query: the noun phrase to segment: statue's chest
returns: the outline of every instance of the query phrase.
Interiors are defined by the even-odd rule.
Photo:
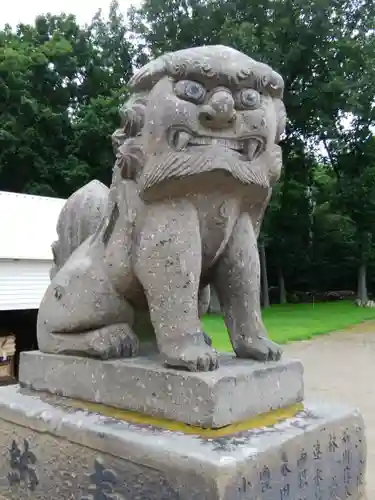
[[[202,263],[203,271],[208,270],[222,253],[228,242],[241,211],[241,198],[218,194],[218,193],[202,197],[197,199],[196,206],[198,211],[200,224],[200,230],[202,241]]]

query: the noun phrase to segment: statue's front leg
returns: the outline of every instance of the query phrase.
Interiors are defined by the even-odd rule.
[[[259,257],[256,238],[250,216],[246,212],[239,217],[224,254],[219,259],[214,278],[218,294],[233,348],[238,357],[249,358],[262,361],[267,360],[278,360],[282,354],[282,349],[268,338],[261,316],[260,297],[260,270]]]
[[[201,269],[201,241],[198,216],[194,207],[187,201],[183,200],[175,203],[171,201],[164,203],[153,204],[137,229],[139,236],[135,252],[135,272],[145,291],[148,302],[151,318],[155,331],[159,349],[167,365],[194,371],[208,371],[218,368],[217,352],[207,344],[200,325],[198,306],[198,297]]]

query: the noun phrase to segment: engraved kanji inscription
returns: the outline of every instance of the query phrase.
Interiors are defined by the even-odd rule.
[[[243,476],[239,479],[239,481],[238,486],[237,486],[234,498],[244,500],[255,500],[255,491],[252,483],[247,477]]]
[[[25,439],[23,443],[23,450],[19,446],[14,439],[9,450],[9,459],[11,470],[8,475],[8,480],[11,486],[22,484],[32,491],[34,491],[39,483],[38,477],[34,466],[37,461],[35,454],[31,451],[29,442]]]
[[[345,450],[343,454],[344,476],[344,484],[346,497],[347,497],[351,496],[350,492],[352,479],[351,460],[352,460],[351,454],[351,451],[347,449],[348,450]]]
[[[280,500],[288,500],[291,498],[290,495],[290,486],[291,485],[287,484],[283,486],[280,491]]]
[[[345,429],[345,430],[342,435],[342,439],[341,437],[343,443],[348,444],[351,442],[350,433],[349,435],[348,429]]]
[[[315,473],[313,479],[315,498],[317,500],[322,500],[322,488],[323,476],[323,472],[322,470],[318,468]]]
[[[239,492],[242,493],[248,493],[252,491],[253,487],[251,482],[244,477],[242,477],[241,484],[239,487]]]
[[[118,480],[115,472],[105,467],[101,459],[97,458],[94,463],[94,472],[89,475],[90,481],[89,494],[81,497],[81,500],[124,500],[123,496],[115,492],[115,490]]]
[[[299,490],[303,491],[304,490],[308,487],[308,475],[307,464],[308,456],[305,450],[303,448],[300,453],[300,455],[297,461],[298,471],[298,480]],[[303,496],[300,497],[303,498]]]
[[[330,453],[334,453],[339,447],[336,436],[334,433],[329,433],[329,437],[328,450]]]
[[[282,460],[281,473],[283,477],[287,477],[290,472],[291,474],[291,470],[290,468],[288,458],[285,452],[283,452],[281,458]]]
[[[342,455],[342,462],[344,466],[344,484],[346,497],[351,497],[350,489],[351,491],[352,473],[352,456],[351,441],[350,436],[346,430],[345,430],[342,437],[342,441],[345,445]]]
[[[281,474],[283,477],[286,484],[283,485],[280,490],[280,500],[289,500],[290,498],[291,490],[289,482],[289,476],[292,472],[287,455],[284,451],[281,456],[282,463],[281,468]]]
[[[319,460],[322,458],[322,454],[321,445],[319,441],[316,441],[316,442],[313,447],[313,459],[315,460]]]
[[[343,464],[346,466],[350,467],[352,463],[352,451],[348,448],[344,450],[342,456],[343,460]]]
[[[260,473],[260,479],[261,489],[262,493],[264,493],[272,488],[271,483],[271,474],[270,469],[266,466],[264,466],[262,471]]]
[[[330,484],[328,489],[329,497],[330,500],[337,500],[339,491],[339,484],[338,480],[336,476],[333,476]]]

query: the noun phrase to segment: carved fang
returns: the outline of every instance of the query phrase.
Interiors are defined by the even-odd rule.
[[[170,146],[177,151],[180,151],[186,148],[187,144],[188,144],[191,137],[191,135],[184,131],[174,129],[170,131],[169,136],[169,141],[168,141]]]

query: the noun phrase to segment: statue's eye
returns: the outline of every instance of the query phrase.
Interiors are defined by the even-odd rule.
[[[200,83],[192,81],[182,80],[176,83],[175,87],[175,91],[176,95],[182,99],[193,101],[195,103],[202,103],[204,99],[206,94],[206,90]]]
[[[236,97],[236,101],[237,106],[243,109],[255,109],[259,107],[260,103],[260,94],[256,91],[252,89],[244,89],[240,91],[239,91]]]

